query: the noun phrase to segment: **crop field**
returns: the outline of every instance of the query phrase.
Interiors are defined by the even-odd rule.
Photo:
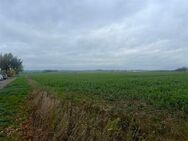
[[[184,140],[188,139],[187,135],[188,131],[188,73],[180,72],[133,72],[135,73],[127,72],[67,72],[62,73],[43,73],[33,74],[28,76],[34,80],[42,87],[56,92],[60,98],[66,98],[77,101],[89,101],[96,104],[101,105],[107,104],[112,106],[112,110],[120,114],[126,114],[139,120],[139,123],[143,125],[143,128],[149,132],[153,132],[155,135],[153,136],[163,136],[176,138],[176,140]]]
[[[75,106],[81,107],[76,115],[81,114],[83,119],[78,120],[78,123],[86,122],[89,126],[96,126],[93,131],[97,130],[99,125],[95,118],[100,117],[98,112],[90,108],[99,106],[98,110],[101,109],[107,109],[111,112],[103,119],[111,123],[103,129],[114,133],[113,136],[121,133],[123,128],[118,124],[122,124],[124,120],[128,122],[127,126],[130,125],[128,129],[123,132],[127,132],[129,135],[129,129],[132,133],[132,128],[139,127],[141,135],[140,134],[139,140],[149,140],[186,141],[188,138],[188,73],[184,72],[96,72],[92,72],[60,72],[36,73],[24,74],[24,76],[19,77],[12,83],[0,91],[0,130],[2,131],[8,127],[15,128],[19,126],[18,124],[27,117],[27,111],[24,109],[27,101],[26,98],[29,91],[33,90],[46,91],[53,95],[64,102],[70,101],[79,105]],[[54,132],[61,131],[61,128],[56,131],[55,125],[59,125],[59,123],[54,125],[54,119],[61,120],[63,114],[67,114],[70,109],[75,108],[68,105],[63,108],[69,107],[67,112],[58,113],[62,107],[57,108],[57,104],[54,110],[59,109],[56,119],[53,113],[51,118],[46,115],[41,120],[37,119],[33,120],[33,123],[39,121],[46,121],[42,124],[47,124],[47,120],[48,122],[53,122],[48,125],[53,125],[52,129],[49,126],[50,133],[53,128]],[[43,95],[43,99],[49,102],[44,102],[44,105],[42,109],[47,110],[47,103],[54,103],[49,101],[49,99]],[[6,140],[6,135],[1,131],[0,138]],[[28,82],[32,81],[36,86],[29,87]],[[81,129],[82,124],[75,129],[77,131]],[[74,116],[70,118],[73,123],[75,117]],[[83,112],[83,109],[87,109],[88,113]],[[128,135],[122,135],[122,137],[128,138]],[[40,109],[37,113],[44,113]],[[21,121],[15,122],[18,118]],[[34,114],[35,118],[43,115],[37,116]],[[95,122],[91,124],[90,120]],[[41,102],[39,102],[39,110]],[[66,123],[66,119],[62,120]],[[88,123],[86,119],[90,119]],[[145,136],[144,139],[140,136]],[[37,95],[41,93],[40,91]]]
[[[35,80],[40,84],[47,87],[59,92],[63,95],[67,95],[69,97],[70,94],[75,96],[72,98],[81,98],[86,97],[88,98],[100,100],[100,99],[111,102],[119,101],[131,101],[131,100],[143,102],[149,106],[153,106],[156,108],[182,111],[188,113],[188,73],[161,72],[151,72],[129,73],[115,73],[117,72],[112,73],[108,72],[104,73],[97,73],[93,72],[89,73],[78,73],[44,73],[33,75],[30,77]]]

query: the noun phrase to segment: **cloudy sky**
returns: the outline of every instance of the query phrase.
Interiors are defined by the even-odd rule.
[[[98,0],[0,0],[0,53],[12,52],[15,55],[23,59],[25,69],[67,69],[69,70],[86,69],[172,69],[183,66],[188,66],[188,0]]]

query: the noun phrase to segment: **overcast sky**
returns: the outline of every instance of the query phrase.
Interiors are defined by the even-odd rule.
[[[188,0],[98,0],[0,0],[0,53],[12,52],[15,55],[23,59],[25,69],[70,69],[68,70],[83,69],[172,69],[183,66],[188,66]]]

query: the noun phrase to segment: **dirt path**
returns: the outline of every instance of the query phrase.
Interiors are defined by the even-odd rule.
[[[0,89],[1,89],[16,79],[17,78],[9,78],[9,79],[1,81],[0,82]]]

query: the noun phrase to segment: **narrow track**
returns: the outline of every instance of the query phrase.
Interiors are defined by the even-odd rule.
[[[16,79],[17,78],[9,78],[9,79],[1,81],[0,82],[0,89],[2,89],[3,88]]]

